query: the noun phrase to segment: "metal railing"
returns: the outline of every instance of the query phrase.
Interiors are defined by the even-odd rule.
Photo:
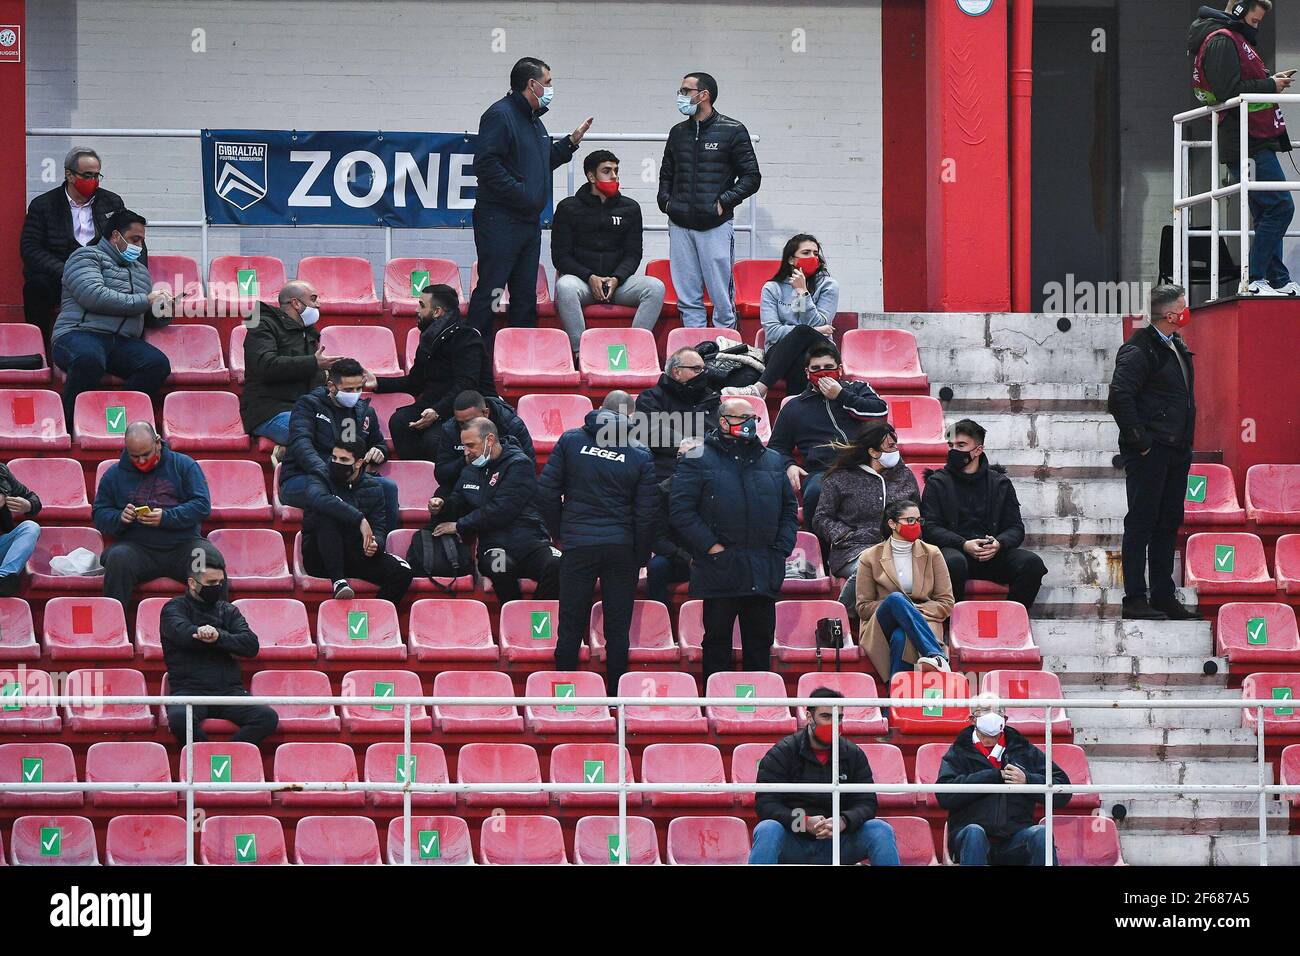
[[[120,705],[185,706],[185,761],[179,782],[77,782],[3,783],[0,790],[14,793],[93,792],[176,792],[185,794],[187,828],[193,828],[196,793],[209,791],[272,792],[400,792],[403,796],[404,865],[411,864],[411,793],[525,792],[530,793],[618,793],[618,865],[627,865],[627,798],[630,793],[832,793],[832,819],[839,820],[842,793],[1042,793],[1045,806],[1045,865],[1054,866],[1052,797],[1059,794],[1171,794],[1254,795],[1258,797],[1259,866],[1268,866],[1266,797],[1300,792],[1300,784],[1268,784],[1265,759],[1265,711],[1294,706],[1294,701],[1277,699],[1206,700],[1202,699],[1133,700],[1109,698],[998,698],[985,694],[977,698],[591,697],[557,697],[383,696],[250,696],[21,694],[5,696],[6,706],[76,707]],[[468,706],[553,707],[613,707],[617,714],[618,780],[596,783],[416,783],[409,771],[405,782],[195,782],[193,774],[193,706],[246,706],[261,704],[401,708],[404,754],[411,755],[413,708]],[[951,708],[967,713],[973,705],[1044,709],[1044,755],[1048,770],[1043,784],[839,783],[839,716],[846,708],[897,707]],[[764,783],[634,783],[628,780],[626,707],[832,708],[831,782],[826,784]],[[1254,710],[1257,723],[1256,784],[1056,784],[1052,782],[1054,712],[1068,709],[1187,709]],[[186,865],[194,865],[193,835],[186,840]],[[840,864],[840,839],[832,837],[832,863]]]
[[[1243,94],[1222,103],[1204,106],[1173,116],[1174,139],[1173,198],[1173,278],[1185,288],[1190,288],[1188,241],[1191,236],[1208,236],[1210,240],[1210,300],[1219,297],[1219,239],[1224,236],[1236,236],[1239,240],[1240,275],[1237,294],[1246,294],[1249,283],[1249,249],[1254,230],[1250,228],[1249,195],[1250,191],[1300,191],[1300,181],[1258,181],[1249,179],[1248,130],[1250,105],[1261,103],[1283,104],[1300,102],[1300,93],[1277,93],[1273,94]],[[1239,120],[1238,139],[1239,161],[1236,181],[1226,186],[1215,186],[1220,180],[1218,112],[1237,108]],[[1194,148],[1210,149],[1211,189],[1190,195],[1183,195],[1190,183],[1189,152]],[[1238,196],[1239,216],[1237,229],[1220,228],[1219,199]],[[1211,140],[1186,140],[1183,135],[1185,123],[1211,116]],[[1210,229],[1192,229],[1190,222],[1190,209],[1205,203],[1210,203]],[[1300,238],[1300,230],[1288,230],[1283,238]],[[1293,147],[1300,147],[1300,141],[1292,141]]]

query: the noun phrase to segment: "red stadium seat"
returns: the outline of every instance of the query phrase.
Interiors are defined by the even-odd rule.
[[[397,483],[401,522],[423,524],[429,520],[428,501],[436,488],[435,467],[431,461],[388,460],[379,468],[377,473]]]
[[[646,747],[642,756],[642,779],[644,784],[721,784],[726,782],[721,754],[715,745],[704,743],[682,743],[678,744],[652,744]],[[645,802],[652,807],[731,807],[734,802],[732,793],[686,792],[660,792],[647,792]]]
[[[16,458],[9,462],[9,467],[15,478],[37,494],[41,501],[40,518],[42,522],[68,520],[89,522],[91,518],[91,506],[87,496],[84,472],[81,463],[69,458]],[[0,331],[13,323],[0,323]]]
[[[645,270],[646,275],[660,279],[665,285],[665,296],[663,308],[661,314],[664,318],[673,319],[679,318],[680,314],[677,295],[672,282],[670,260],[666,259],[648,260]],[[706,287],[703,294],[703,303],[707,314],[712,311],[712,303]],[[715,329],[714,332],[723,331]]]
[[[523,719],[516,706],[510,704],[448,705],[434,705],[434,717],[442,733],[518,733],[524,730]],[[435,676],[432,695],[436,697],[514,697],[513,685],[508,674],[492,671],[442,671]]]
[[[449,816],[411,816],[410,863],[426,865],[458,865],[473,863],[470,835],[467,824],[460,818]],[[400,815],[388,823],[386,852],[388,864],[401,865],[405,860],[405,820]]]
[[[1064,696],[1057,674],[1040,670],[991,670],[984,674],[981,684],[981,692],[987,694],[992,693],[1004,698],[1019,699],[1030,698],[1059,699]],[[1005,713],[1009,724],[1023,734],[1037,736],[1045,733],[1046,712],[1043,706],[1020,707],[1006,706]],[[1071,725],[1065,709],[1056,708],[1051,716],[1053,737],[1071,733]]]
[[[1053,762],[1065,772],[1071,784],[1078,785],[1088,785],[1092,783],[1086,752],[1078,745],[1053,741]],[[1096,793],[1077,793],[1072,795],[1067,807],[1071,810],[1092,810],[1101,807],[1100,795]],[[1046,750],[1039,744],[1039,750]]]
[[[1253,534],[1220,532],[1202,532],[1190,536],[1187,540],[1183,558],[1185,584],[1203,594],[1273,594],[1279,586],[1268,573],[1263,546],[1259,537]],[[1285,537],[1278,542],[1279,554],[1283,551]]]
[[[483,864],[512,865],[547,865],[566,864],[568,860],[565,850],[561,825],[557,819],[547,816],[522,816],[494,815],[483,822],[480,833],[479,862]]]
[[[248,742],[228,741],[218,742],[209,741],[193,743],[193,779],[195,783],[265,783],[262,755],[257,745]],[[270,791],[243,791],[201,790],[195,792],[195,806],[208,808],[225,807],[272,807],[272,795]],[[185,779],[187,762],[191,747],[182,747],[178,765],[180,779]]]
[[[401,634],[396,608],[391,601],[376,599],[324,600],[318,608],[316,636],[322,660],[386,660],[405,661],[406,647]]]
[[[963,706],[904,706],[892,704],[889,720],[891,727],[904,734],[948,734],[956,732],[968,724],[969,707]],[[970,697],[969,683],[963,675],[946,672],[929,672],[924,674],[913,672],[901,672],[891,678],[889,695],[893,700],[932,697],[943,699],[961,699]]]
[[[936,783],[941,768],[942,760],[950,747],[950,743],[928,743],[922,745],[917,749],[915,757],[915,782],[919,784],[931,784]],[[935,793],[929,792],[922,795],[918,793],[918,797],[928,808],[937,809],[939,805]]]
[[[1247,469],[1245,484],[1246,516],[1261,525],[1300,525],[1300,464],[1256,464]]]
[[[1234,602],[1223,605],[1219,611],[1215,627],[1216,641],[1216,654],[1226,656],[1232,665],[1249,663],[1272,664],[1300,664],[1300,640],[1295,612],[1290,605],[1279,603],[1248,603]]]
[[[506,602],[500,609],[499,632],[502,659],[509,662],[550,662],[554,660],[559,624],[558,601],[519,600]],[[580,660],[590,660],[590,648],[584,643],[579,650]]]
[[[771,436],[772,422],[766,401],[756,396],[734,396],[749,404],[757,416],[756,428],[758,437],[761,443],[767,444]]]
[[[1033,642],[1027,610],[1020,604],[1009,601],[983,601],[968,600],[958,602],[953,608],[950,625],[949,644],[953,662],[967,666],[975,664],[993,664],[1035,666],[1041,664],[1041,653]]]
[[[844,606],[835,600],[800,599],[777,601],[774,649],[778,660],[784,662],[814,663],[820,659],[828,664],[837,659],[845,663],[859,660],[859,649]],[[823,649],[819,655],[816,645],[816,623],[823,618],[833,618],[841,622],[846,643],[836,655],[835,649]]]
[[[619,839],[619,816],[590,816],[579,819],[575,827],[574,848],[574,863],[582,865],[608,865],[620,863],[624,848]],[[628,816],[625,821],[627,865],[656,865],[660,863],[657,833],[653,822],[646,817]]]
[[[310,282],[318,293],[321,312],[324,316],[345,315],[379,315],[382,311],[382,304],[376,296],[371,264],[367,259],[350,256],[308,256],[299,260],[296,280]],[[332,352],[327,349],[327,354],[347,354]]]
[[[212,391],[174,391],[164,397],[163,410],[162,436],[174,450],[187,452],[200,451],[246,451],[249,447],[249,439],[239,415],[239,400],[233,393]]]
[[[634,664],[641,663],[676,663],[680,658],[680,650],[673,636],[667,607],[656,601],[636,600],[634,604],[629,636],[629,661]],[[588,639],[593,659],[600,661],[605,660],[605,652],[603,602],[598,601],[593,606],[590,617]]]
[[[350,783],[359,781],[355,752],[348,744],[332,742],[304,742],[300,743],[282,743],[276,748],[273,761],[273,780],[278,783],[338,782]],[[278,801],[283,808],[318,807],[362,807],[366,801],[363,791],[335,791],[313,792],[279,791],[277,795]]]
[[[752,784],[756,782],[758,765],[771,747],[771,743],[745,743],[734,746],[731,758],[731,783],[736,784]],[[750,791],[736,794],[740,807],[751,807],[755,806],[756,792]]]
[[[300,819],[295,827],[294,852],[294,863],[302,865],[382,865],[377,827],[373,819],[365,816],[332,815],[328,816],[307,816]]]
[[[472,599],[422,599],[411,605],[408,632],[410,651],[418,661],[498,661],[499,651],[494,641],[487,607],[483,602]]]
[[[796,721],[788,706],[758,706],[739,704],[733,707],[711,705],[705,708],[711,731],[719,735],[742,734],[765,734],[786,735],[797,730]],[[716,672],[708,678],[705,697],[743,698],[786,697],[785,683],[779,674],[763,671]]]
[[[174,297],[184,300],[183,315],[206,314],[206,298],[197,262],[189,256],[165,254],[150,254],[148,266],[154,289],[164,289]]]
[[[1229,467],[1221,464],[1194,462],[1190,468],[1184,496],[1184,524],[1198,526],[1242,525],[1245,521],[1246,513],[1239,503],[1233,475]]]
[[[868,759],[874,782],[879,783],[908,783],[902,751],[896,745],[884,743],[865,743],[860,745]],[[882,808],[898,808],[911,809],[917,804],[917,793],[905,791],[877,793],[878,805]]]
[[[31,610],[27,602],[21,598],[8,597],[0,599],[0,661],[33,660],[40,657],[42,651],[36,642]]]
[[[788,577],[784,580],[781,591],[782,595],[795,594],[821,594],[831,590],[831,580],[826,571],[819,541],[815,534],[800,530],[797,534],[794,550],[788,559],[802,558],[813,571],[815,576],[811,578],[798,578]]]
[[[667,839],[667,863],[675,865],[747,865],[750,849],[748,828],[743,819],[730,816],[692,816],[673,819],[669,824]]]
[[[471,743],[463,746],[459,751],[457,771],[458,782],[464,784],[510,783],[515,784],[542,783],[538,754],[533,747],[524,744]],[[468,792],[463,794],[463,804],[468,807],[546,807],[549,803],[549,796],[545,791],[503,792]]]
[[[262,468],[257,462],[237,459],[204,459],[197,462],[206,478],[211,502],[211,520],[227,522],[271,522],[272,510],[267,494]]]
[[[33,815],[21,817],[14,821],[10,838],[11,862],[16,865],[41,865],[82,866],[99,864],[98,852],[93,825],[86,817],[61,815],[57,816]]]
[[[209,325],[193,324],[172,324],[161,328],[147,330],[144,337],[146,342],[163,352],[169,360],[172,369],[166,381],[174,385],[215,384],[226,385],[231,381],[229,370],[225,363],[220,339],[217,329]]]
[[[250,628],[259,638],[258,661],[300,660],[313,661],[317,659],[317,648],[312,638],[305,605],[296,599],[280,598],[252,598],[233,601],[243,615]]]
[[[341,694],[346,697],[418,697],[425,695],[419,676],[413,672],[404,670],[375,670],[351,670],[342,679]],[[344,704],[342,710],[344,728],[353,733],[385,733],[402,734],[404,705],[358,705]],[[425,705],[414,705],[410,707],[412,732],[432,733],[432,720]]]
[[[44,452],[70,449],[71,443],[64,417],[60,396],[52,391],[36,389],[0,389],[0,449],[38,449]]]
[[[88,700],[88,703],[64,707],[64,715],[67,729],[75,733],[127,733],[152,731],[155,726],[155,713],[145,704],[104,704],[95,699],[104,696],[143,696],[149,694],[143,674],[136,670],[121,668],[86,668],[72,671],[66,678],[64,690],[75,698]]]
[[[1124,866],[1116,824],[1113,819],[1098,814],[1083,816],[1053,816],[1053,842],[1056,848],[1058,863],[1062,866]]]
[[[877,392],[898,390],[928,393],[929,387],[928,379],[921,366],[916,339],[913,333],[902,329],[853,329],[844,333],[841,346],[845,378],[851,380],[869,382]]]
[[[437,585],[425,577],[417,577],[413,580],[408,592],[414,594],[428,593],[441,594],[450,591],[462,593],[474,590],[475,582],[472,573],[455,578],[436,577]],[[411,528],[399,528],[389,533],[385,542],[385,551],[404,559],[416,530]],[[359,592],[376,590],[373,585],[353,579],[352,586]],[[295,561],[297,557],[301,536],[295,541]],[[312,582],[325,580],[318,578],[308,578]],[[324,590],[329,590],[329,582],[325,582]]]
[[[160,743],[149,741],[107,741],[93,744],[88,748],[85,759],[85,778],[87,783],[125,783],[136,782],[169,783],[173,781],[168,750]],[[91,799],[95,807],[175,807],[178,803],[178,794],[174,792],[93,792]]]
[[[333,696],[328,677],[321,672],[301,670],[259,670],[252,675],[249,687],[252,696],[277,696],[294,697]],[[339,733],[340,721],[333,704],[272,704],[279,717],[279,733]]]
[[[536,287],[536,297],[537,315],[541,318],[547,318],[556,316],[555,308],[551,293],[547,274],[544,266],[539,263]],[[471,295],[476,287],[478,280],[478,264],[476,259],[471,266],[471,274],[470,289]],[[502,289],[501,296],[499,300],[499,308],[503,311],[509,306],[509,289]]]
[[[42,533],[28,562],[27,569],[30,576],[30,587],[34,589],[50,589],[60,591],[86,591],[103,592],[103,575],[61,575],[53,572],[50,567],[50,561],[53,557],[65,555],[79,548],[84,548],[99,556],[104,550],[103,541],[98,531],[92,528],[42,527]]]
[[[432,258],[396,258],[388,261],[384,273],[384,303],[392,317],[417,315],[418,293],[431,285],[448,285],[455,289],[459,297],[463,300],[459,266],[451,260]]]
[[[282,825],[279,819],[271,816],[252,815],[207,816],[203,822],[200,837],[200,863],[207,865],[280,865],[288,863]]]
[[[579,357],[580,370],[584,384],[594,388],[619,388],[633,390],[648,388],[656,384],[662,372],[658,357],[658,350],[653,333],[649,329],[627,328],[589,328],[582,333]]]
[[[39,369],[10,369],[0,370],[0,385],[7,386],[15,385],[29,387],[48,383],[52,377],[41,332],[38,326],[15,322],[0,323],[0,355],[8,356],[29,355],[39,355],[42,359]]]
[[[61,743],[24,742],[0,744],[0,808],[79,808],[83,806],[83,794],[79,792],[25,792],[6,789],[9,784],[74,783],[78,781],[71,747]]]
[[[704,734],[708,729],[708,721],[696,705],[655,706],[647,705],[629,705],[624,708],[627,733],[634,734]],[[670,671],[636,671],[623,674],[618,684],[618,697],[640,697],[650,699],[668,697],[699,697],[696,681],[692,674]]]
[[[1293,744],[1286,747],[1282,750],[1278,771],[1279,785],[1300,785],[1300,745]],[[1293,809],[1300,801],[1300,791],[1284,794],[1283,799],[1290,803]]]
[[[494,379],[498,386],[525,389],[540,387],[577,387],[582,379],[573,364],[573,355],[567,334],[560,329],[538,328],[515,328],[505,327],[496,332],[494,343]]]
[[[1242,682],[1242,698],[1281,701],[1279,706],[1264,709],[1265,735],[1300,735],[1300,717],[1295,712],[1294,702],[1300,691],[1300,673],[1257,673],[1248,675]],[[1256,731],[1257,713],[1256,708],[1243,708],[1243,726],[1249,730]]]
[[[414,762],[413,771],[402,743],[373,743],[367,748],[364,760],[364,781],[372,783],[407,783],[430,784],[447,783],[449,779],[446,757],[441,746],[431,743],[411,743],[410,754]],[[411,797],[412,807],[429,808],[453,808],[456,802],[455,793],[412,792]],[[403,795],[398,792],[370,791],[370,804],[377,808],[400,808],[403,804]]]
[[[109,821],[106,833],[104,856],[106,865],[159,866],[181,866],[185,864],[187,841],[192,838],[190,828],[183,817],[163,814],[118,815]]]
[[[613,734],[616,730],[616,722],[608,707],[567,705],[558,704],[554,706],[525,706],[525,721],[528,731],[539,734]],[[567,697],[604,697],[606,693],[603,679],[598,674],[588,671],[566,672],[549,670],[534,672],[528,675],[524,696]]]
[[[565,431],[582,426],[586,415],[593,410],[592,400],[583,395],[525,394],[520,397],[517,406],[517,411],[527,428],[538,455],[549,455],[558,440]]]
[[[665,345],[664,362],[676,351],[685,347],[694,347],[703,342],[714,342],[720,337],[726,338],[730,343],[740,343],[742,339],[739,332],[733,329],[713,327],[690,328],[679,327],[669,330]]]
[[[8,698],[20,695],[44,696],[59,693],[59,688],[54,687],[49,672],[24,668],[20,671],[12,667],[0,668],[0,734],[59,733],[62,727],[62,720],[57,714],[53,706],[11,702]]]
[[[290,591],[295,583],[285,557],[283,539],[278,531],[267,529],[224,528],[215,530],[209,536],[210,543],[219,550],[225,559],[227,576],[231,590],[236,591]]]
[[[141,392],[121,390],[93,390],[80,393],[76,398],[74,410],[73,433],[79,447],[83,450],[107,450],[120,451],[124,446],[124,434],[128,425],[139,420],[155,424],[150,397]]]
[[[938,400],[931,396],[881,396],[889,406],[888,420],[896,429],[899,446],[905,458],[928,458],[941,459],[946,456],[948,448],[944,433],[943,409]]]
[[[688,600],[683,603],[678,612],[678,639],[681,649],[681,658],[683,662],[689,663],[701,661],[702,656],[703,625],[702,614],[702,600]],[[741,639],[738,619],[733,628],[733,658],[738,662],[741,658]]]
[[[244,383],[246,368],[244,346],[247,334],[247,328],[242,324],[238,324],[231,329],[228,353],[229,359],[228,363],[232,382],[237,384]]]
[[[936,856],[933,835],[929,821],[923,818],[912,816],[890,816],[884,819],[894,831],[901,866],[938,866],[939,862]]]
[[[358,326],[336,325],[325,328],[321,331],[321,344],[329,355],[337,355],[357,359],[367,371],[379,376],[390,376],[403,374],[398,358],[394,336],[389,328],[382,326]]]
[[[882,696],[873,676],[859,671],[819,671],[800,674],[795,696],[806,697],[819,686],[841,691],[847,698],[868,698]],[[880,736],[888,733],[888,722],[879,707],[843,707],[842,732],[848,736]],[[806,720],[806,711],[801,707],[796,709],[796,718],[801,721]]]
[[[1287,534],[1279,537],[1276,542],[1275,553],[1276,587],[1287,594],[1300,594],[1300,534]]]
[[[769,281],[781,265],[781,261],[777,259],[743,259],[735,262],[733,268],[734,290],[737,314],[742,318],[753,319],[759,318],[762,285]]]
[[[248,314],[256,301],[275,303],[286,280],[285,268],[281,260],[271,256],[218,256],[211,261],[208,272],[208,292],[216,315],[226,317]]]
[[[550,755],[550,783],[557,783],[617,784],[619,777],[617,744],[599,743],[565,743],[555,746]],[[559,792],[555,794],[559,807],[605,807],[618,805],[617,789],[599,792]],[[624,749],[624,769],[627,782],[636,783],[631,755]],[[629,791],[626,806],[635,807],[642,805],[641,794]]]

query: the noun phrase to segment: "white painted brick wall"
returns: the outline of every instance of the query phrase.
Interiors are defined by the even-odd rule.
[[[475,130],[481,110],[507,90],[509,68],[520,55],[538,55],[553,66],[557,93],[547,124],[553,135],[563,134],[594,113],[596,130],[662,133],[676,121],[675,92],[683,72],[702,68],[719,78],[719,109],[744,121],[754,136],[765,179],[758,197],[758,257],[775,257],[788,235],[805,230],[818,234],[841,284],[844,309],[881,309],[880,3],[561,3],[480,1],[472,3],[216,0],[28,0],[28,123],[43,127],[168,128],[231,127],[316,129]],[[90,142],[104,157],[106,184],[150,219],[198,219],[202,213],[197,141],[100,139]],[[279,255],[291,273],[303,255],[353,253],[371,258],[379,282],[384,246],[380,231],[303,229],[211,231],[210,254],[241,252]],[[466,284],[474,250],[470,230],[395,232],[393,255],[442,255],[460,262]],[[654,205],[654,185],[640,182],[642,159],[662,156],[660,144],[618,144],[627,193],[644,202],[648,223],[665,221]],[[42,178],[42,159],[54,157],[56,174],[70,139],[34,138],[28,142],[28,196],[50,187]],[[198,256],[198,233],[170,231],[150,247]],[[666,233],[646,233],[646,259],[667,256]],[[207,53],[191,53],[191,30],[206,30]],[[805,29],[807,53],[792,53],[792,30]],[[492,53],[493,29],[505,29],[506,51]],[[738,233],[737,254],[748,256],[748,238]],[[561,169],[556,176],[557,201],[566,182]]]

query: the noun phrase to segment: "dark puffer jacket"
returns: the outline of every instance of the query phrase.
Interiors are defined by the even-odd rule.
[[[806,726],[772,746],[759,762],[756,779],[757,783],[831,784],[832,765],[830,760],[823,764],[815,757]],[[832,794],[828,791],[793,793],[766,792],[757,794],[755,810],[759,820],[777,820],[788,831],[792,831],[795,820],[813,816],[830,816],[833,808]],[[865,752],[856,744],[842,737],[839,744],[840,774],[842,783],[869,784],[875,782]],[[840,812],[845,821],[845,832],[851,834],[877,815],[877,795],[869,792],[841,793]]]
[[[440,425],[441,438],[438,447],[435,475],[438,489],[450,492],[455,486],[463,469],[466,465],[461,434],[460,424],[453,416]],[[503,439],[512,439],[529,458],[536,461],[536,454],[531,437],[522,418],[502,399],[488,397],[488,419],[497,427],[498,433]]]
[[[862,551],[882,541],[881,527],[885,503],[908,498],[920,504],[920,489],[912,472],[901,460],[898,464],[879,473],[869,467],[838,468],[823,477],[820,496],[813,522],[814,531],[824,540],[830,543],[829,567],[836,576],[846,578],[854,573],[857,560]]]
[[[302,520],[304,537],[310,536],[315,533],[322,516],[330,518],[349,530],[345,540],[360,539],[360,523],[364,518],[369,524],[381,551],[391,529],[385,501],[384,489],[374,477],[363,470],[355,482],[347,483],[330,480],[328,484],[329,493],[316,493],[304,511]]]
[[[787,466],[796,463],[794,453],[797,448],[804,469],[813,474],[825,470],[833,462],[835,453],[830,446],[832,442],[847,443],[854,439],[865,424],[887,420],[888,406],[866,382],[842,382],[842,391],[833,399],[827,398],[812,384],[799,395],[785,403],[778,413],[768,446],[785,457]]]
[[[676,452],[682,440],[688,438],[702,438],[709,432],[717,429],[721,395],[709,388],[704,373],[687,383],[680,383],[665,371],[654,387],[644,390],[638,395],[635,405],[637,414],[646,416],[645,427],[654,461],[656,480],[661,481],[671,476],[676,466]]]
[[[984,533],[996,537],[1003,551],[1019,547],[1025,539],[1025,529],[1017,496],[1012,482],[1001,465],[989,465],[987,457],[982,455],[980,466],[975,475],[956,474],[946,466],[941,469],[925,472],[925,485],[920,506],[924,524],[923,537],[925,541],[939,547],[961,550],[967,538],[958,532],[961,514],[956,482],[985,480],[986,498],[981,517],[984,524]]]
[[[683,458],[674,475],[669,509],[674,532],[688,544],[693,557],[690,586],[691,597],[778,596],[784,581],[785,560],[796,544],[797,506],[782,457],[756,441],[746,442],[725,438],[714,432],[707,437],[700,455]],[[713,555],[707,553],[716,543],[725,546],[723,551]]]
[[[467,465],[460,474],[456,487],[445,499],[443,507],[432,523],[455,521],[460,535],[477,535],[479,553],[491,548],[501,548],[517,557],[524,555],[549,539],[536,506],[537,481],[534,463],[514,442],[503,441],[501,454],[482,467]]]
[[[328,484],[330,480],[329,460],[333,449],[341,440],[345,421],[352,421],[356,438],[368,449],[379,448],[387,454],[386,444],[376,415],[368,399],[363,397],[352,409],[344,408],[331,400],[326,386],[321,386],[304,395],[295,403],[290,421],[288,454],[281,467],[280,480],[281,484],[293,477],[303,474],[313,475]]]
[[[1148,325],[1139,329],[1118,350],[1108,400],[1108,409],[1115,419],[1120,431],[1119,445],[1121,452],[1132,451],[1143,452],[1157,443],[1181,450],[1191,449],[1194,440],[1196,412],[1194,395],[1195,379],[1192,353],[1178,334],[1174,332],[1173,341],[1188,368],[1186,381],[1176,356],[1154,328]]]
[[[314,326],[304,326],[277,307],[259,301],[252,317],[244,323],[247,329],[244,347],[245,379],[240,400],[240,414],[245,430],[249,432],[278,414],[292,410],[297,400],[312,389],[324,384],[326,372],[318,366],[315,354],[320,342],[320,330]]]
[[[563,199],[556,208],[552,225],[551,242],[552,259],[558,275],[574,275],[586,282],[593,275],[617,278],[621,284],[635,273],[642,257],[642,215],[639,203],[619,193],[604,201],[588,182],[578,189],[574,196]]]
[[[676,125],[669,132],[661,167],[657,200],[659,208],[678,226],[695,230],[708,230],[732,219],[734,208],[758,191],[761,183],[761,173],[748,131],[741,122],[715,111],[703,122],[690,118]],[[723,208],[721,216],[715,207],[719,202]]]
[[[221,600],[211,607],[185,593],[172,598],[163,607],[160,618],[160,637],[171,692],[178,694],[244,694],[239,660],[257,657],[260,641],[236,606],[229,601]],[[198,641],[194,635],[200,626],[214,626],[220,636],[212,643]]]
[[[459,313],[453,313],[433,323],[421,332],[417,349],[410,370],[404,375],[377,379],[377,393],[404,392],[414,395],[417,406],[433,408],[442,420],[453,418],[454,399],[463,391],[474,390],[486,396],[496,396],[491,364],[480,331],[463,323]]]

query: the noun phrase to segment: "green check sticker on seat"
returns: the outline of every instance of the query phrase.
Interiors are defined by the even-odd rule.
[[[240,297],[257,297],[259,293],[259,286],[256,268],[236,270],[236,280]]]
[[[0,697],[8,698],[21,696],[21,686],[17,683],[8,683],[0,687]],[[3,707],[3,711],[20,711],[22,708],[22,704],[6,702]]]
[[[576,684],[569,682],[553,684],[553,696],[557,698],[572,698],[576,697]],[[554,708],[558,712],[576,712],[576,705],[570,704],[559,704]]]
[[[21,771],[22,775],[21,782],[30,783],[36,783],[43,782],[43,758],[28,758],[24,757],[21,762]]]
[[[418,298],[422,293],[430,284],[430,273],[426,270],[417,270],[410,273],[411,295]]]
[[[256,834],[235,834],[234,839],[235,858],[237,863],[244,863],[255,862],[257,858],[256,839]]]
[[[583,767],[583,774],[584,782],[593,784],[605,782],[605,764],[603,760],[584,760]]]
[[[120,435],[125,433],[126,427],[126,408],[121,405],[112,405],[105,408],[105,416],[106,430],[109,435]]]
[[[350,611],[347,618],[348,636],[350,640],[368,640],[368,611]]]
[[[929,717],[941,717],[943,713],[943,706],[931,704],[922,706],[922,716]],[[922,697],[926,699],[941,699],[943,695],[942,689],[927,689],[923,690]]]
[[[1231,545],[1216,544],[1214,550],[1214,570],[1223,573],[1233,573],[1235,565],[1235,546]]]
[[[551,611],[531,611],[530,616],[530,631],[532,639],[541,640],[550,640],[552,635]]]
[[[393,697],[395,694],[395,684],[391,682],[374,682],[372,696],[377,697]],[[394,709],[392,704],[376,704],[373,709],[377,711],[387,711],[391,712]]]
[[[42,827],[39,832],[40,848],[40,857],[57,857],[61,855],[61,827]]]
[[[1267,619],[1262,617],[1249,618],[1246,623],[1246,629],[1247,643],[1251,645],[1265,645],[1268,643],[1267,624]]]
[[[752,684],[739,684],[735,686],[735,695],[737,698],[750,699],[756,697],[756,686]],[[752,705],[741,705],[736,707],[737,713],[754,713],[756,708]]]
[[[210,759],[210,782],[231,782],[232,760],[230,755],[220,754],[211,754]]]
[[[440,830],[418,830],[418,847],[420,859],[437,859],[441,857],[440,842]]]
[[[607,834],[608,855],[610,863],[619,863],[621,856],[621,843],[619,834],[615,833]]]
[[[417,765],[417,755],[399,754],[396,756],[395,775],[395,782],[399,783],[414,782]]]
[[[1271,697],[1275,700],[1292,700],[1294,696],[1292,688],[1288,687],[1274,687],[1271,691]],[[1294,712],[1294,707],[1276,707],[1272,709],[1273,716],[1293,716]]]
[[[1205,502],[1208,483],[1208,479],[1205,475],[1188,474],[1185,501],[1196,503],[1201,503]]]
[[[628,357],[626,345],[620,344],[607,345],[608,371],[625,371],[628,367]]]

